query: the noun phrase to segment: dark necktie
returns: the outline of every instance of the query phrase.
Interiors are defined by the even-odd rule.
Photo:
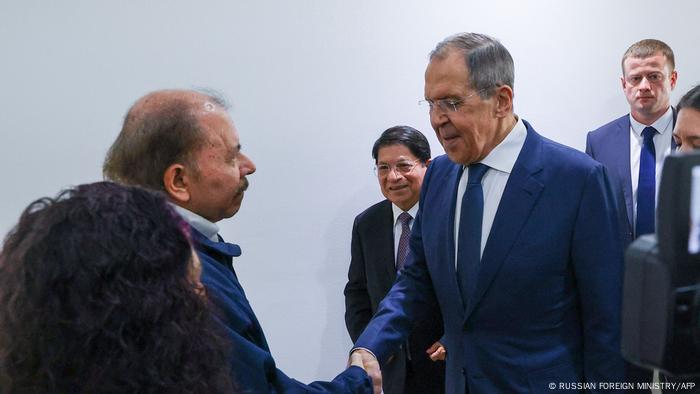
[[[458,237],[457,270],[458,282],[465,308],[468,304],[469,298],[473,293],[476,286],[480,257],[484,200],[481,182],[482,178],[489,167],[480,163],[469,165],[467,186],[461,204],[461,208]]]
[[[656,159],[655,148],[653,138],[657,131],[652,127],[645,127],[642,133],[643,139],[643,143],[640,154],[640,163],[637,194],[637,213],[635,233],[637,237],[646,234],[654,233],[655,229],[655,189],[656,179],[655,175]]]
[[[403,212],[399,215],[398,219],[401,224],[401,234],[399,240],[397,254],[397,260],[396,267],[397,271],[401,270],[404,266],[408,253],[409,249],[410,229],[409,225],[412,218],[408,212]]]

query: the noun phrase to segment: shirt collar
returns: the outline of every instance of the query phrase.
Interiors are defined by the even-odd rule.
[[[394,221],[393,223],[396,224],[398,220],[399,215],[404,212],[403,210],[393,203],[392,204],[392,209],[393,213]],[[411,216],[414,220],[416,216],[418,211],[419,205],[417,202],[416,204],[407,211]]]
[[[210,240],[217,243],[219,240],[218,236],[219,228],[216,224],[206,219],[201,216],[182,207],[171,203],[171,205],[182,218],[192,227],[201,233]]]
[[[654,127],[659,134],[664,135],[669,127],[672,123],[673,119],[673,110],[670,105],[665,113],[651,125],[645,125],[639,122],[633,117],[630,112],[629,116],[631,128],[634,133],[641,138],[642,132],[645,127],[649,126]]]
[[[522,120],[518,117],[515,125],[502,142],[497,145],[481,162],[491,168],[504,173],[510,174],[522,148],[527,134],[527,130]]]

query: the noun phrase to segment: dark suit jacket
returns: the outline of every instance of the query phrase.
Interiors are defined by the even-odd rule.
[[[633,209],[634,205],[632,187],[630,160],[630,126],[629,113],[606,124],[595,130],[588,133],[586,141],[586,153],[593,158],[607,167],[616,187],[616,192],[621,193],[620,200],[625,202],[619,206],[624,208],[620,211],[624,223],[626,223],[623,234],[626,246],[633,240]],[[675,125],[677,113],[673,107],[673,125]],[[672,151],[676,146],[675,142],[670,136]],[[657,183],[661,175],[657,174]]]
[[[192,228],[192,235],[202,266],[201,280],[206,288],[206,294],[214,309],[215,318],[229,340],[230,349],[231,375],[236,393],[372,393],[371,380],[361,368],[351,367],[339,375],[331,382],[315,382],[307,386],[290,378],[276,367],[261,327],[246,297],[242,287],[232,266],[232,257],[239,256],[241,251],[238,245],[221,242],[212,242],[196,230]]]
[[[621,291],[623,267],[614,196],[604,167],[582,153],[541,137],[526,121],[527,136],[505,188],[483,253],[475,291],[468,306],[463,305],[458,288],[455,264],[454,228],[456,193],[462,167],[441,156],[431,162],[423,182],[420,207],[411,236],[411,251],[405,268],[355,345],[370,349],[383,364],[410,331],[410,322],[426,314],[436,297],[444,318],[444,343],[447,349],[446,392],[451,394],[476,393],[546,393],[551,382],[624,382],[624,366],[619,352]]]
[[[352,340],[356,341],[377,309],[379,303],[389,291],[396,277],[393,228],[394,224],[392,206],[390,200],[385,200],[370,207],[355,218],[352,234],[351,253],[351,261],[348,273],[348,282],[344,290],[346,307],[345,318],[347,328]],[[432,362],[424,351],[442,336],[442,319],[437,306],[426,319],[415,322],[408,344],[408,350],[402,347],[382,369],[384,394],[417,393],[425,394],[436,393],[444,393],[444,362]],[[407,361],[407,350],[410,354],[411,361]]]
[[[625,250],[634,239],[633,212],[634,202],[633,197],[630,160],[630,125],[629,113],[588,133],[586,141],[586,153],[593,158],[606,166],[614,182],[615,190],[618,196],[618,216],[621,224],[623,244]],[[653,371],[645,368],[638,367],[628,362],[627,369],[627,381],[638,382],[651,382],[653,378]],[[675,140],[671,137],[671,151],[676,148]],[[675,125],[677,113],[673,107],[673,125]],[[657,182],[660,182],[660,174],[657,174]]]

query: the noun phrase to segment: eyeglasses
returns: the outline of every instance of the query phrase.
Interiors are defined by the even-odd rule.
[[[427,108],[429,113],[433,113],[437,109],[444,113],[451,113],[455,112],[470,98],[485,91],[486,90],[482,89],[463,97],[452,97],[441,99],[436,100],[432,100],[426,99],[417,101],[420,107]]]
[[[395,171],[399,174],[404,175],[408,174],[414,170],[415,166],[421,161],[418,159],[414,161],[401,161],[393,165],[383,163],[376,165],[374,169],[375,173],[378,177],[383,177],[388,176],[390,172]]]
[[[655,72],[645,75],[630,75],[625,78],[626,82],[632,86],[636,86],[641,83],[645,77],[650,84],[657,84],[662,82],[665,78],[664,74],[660,72]]]

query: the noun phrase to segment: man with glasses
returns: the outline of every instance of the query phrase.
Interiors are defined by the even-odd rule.
[[[447,155],[433,159],[424,177],[417,216],[412,230],[408,258],[401,274],[356,342],[352,354],[361,354],[366,367],[376,372],[407,337],[414,322],[423,320],[437,300],[444,322],[443,344],[446,350],[446,393],[526,393],[562,390],[598,392],[607,390],[598,384],[624,382],[624,364],[619,353],[622,270],[622,249],[613,191],[603,166],[584,154],[538,135],[532,126],[513,112],[514,63],[509,53],[499,41],[481,34],[465,33],[446,38],[432,51],[425,75],[425,98],[434,130]]]
[[[368,208],[356,217],[353,225],[351,249],[351,261],[348,273],[348,282],[344,290],[346,307],[345,317],[347,329],[353,342],[358,338],[376,311],[379,303],[388,292],[407,257],[410,231],[417,213],[421,185],[431,156],[429,143],[423,134],[410,126],[396,126],[385,130],[373,145],[372,154],[381,191],[386,199]],[[434,307],[429,318],[416,322],[409,339],[391,358],[383,368],[383,390],[385,394],[415,393],[419,394],[444,393],[444,361],[433,362],[430,358],[444,360],[444,348],[437,342],[442,334],[442,321],[439,309]]]

